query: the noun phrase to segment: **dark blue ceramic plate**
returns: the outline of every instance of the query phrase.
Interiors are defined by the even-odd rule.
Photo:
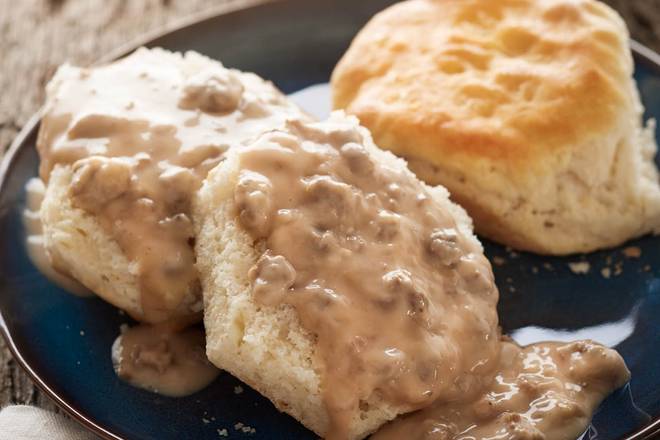
[[[192,396],[178,399],[163,397],[136,389],[118,380],[111,369],[110,348],[121,324],[127,321],[116,309],[95,298],[76,298],[53,285],[36,270],[26,255],[21,215],[25,204],[25,181],[36,175],[38,160],[34,145],[38,121],[36,117],[23,131],[0,166],[0,327],[17,359],[37,383],[52,398],[79,421],[103,437],[111,439],[218,439],[223,428],[231,438],[310,439],[315,436],[289,417],[278,412],[268,401],[243,384],[241,393],[235,393],[240,382],[224,373],[210,387]],[[658,428],[660,408],[660,238],[645,237],[630,244],[643,250],[640,259],[626,258],[620,249],[566,259],[512,253],[498,245],[486,243],[487,254],[497,262],[494,267],[501,293],[500,309],[503,328],[522,343],[543,339],[566,340],[589,337],[619,349],[633,373],[630,385],[611,396],[600,408],[583,439],[651,438]],[[193,49],[223,61],[226,65],[252,71],[270,79],[288,93],[328,80],[332,69],[356,32],[372,14],[393,2],[386,0],[338,0],[330,1],[286,0],[199,20],[143,44],[181,51]],[[660,64],[656,55],[638,46],[635,54],[638,78],[648,117],[660,117]],[[569,270],[568,262],[588,261],[592,270],[580,276]],[[253,433],[244,433],[239,423],[257,430]],[[605,278],[600,270],[609,267],[611,278]]]

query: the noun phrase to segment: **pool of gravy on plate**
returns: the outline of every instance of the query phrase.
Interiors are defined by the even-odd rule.
[[[375,438],[448,439],[492,438],[513,439],[569,438],[585,428],[598,401],[627,380],[629,373],[618,353],[588,341],[571,344],[538,344],[523,349],[500,338],[496,308],[498,297],[491,268],[478,243],[464,236],[447,207],[434,200],[431,189],[400,168],[375,159],[365,147],[364,133],[344,125],[289,123],[289,132],[267,133],[256,143],[240,152],[240,172],[233,200],[239,222],[264,252],[250,272],[254,300],[266,306],[289,305],[296,310],[302,326],[316,338],[325,404],[331,421],[326,434],[329,439],[346,439],[352,415],[375,394],[403,412],[422,410],[387,425]]]
[[[630,376],[623,360],[615,351],[589,341],[579,341],[568,343],[549,342],[533,344],[527,347],[521,347],[510,341],[504,340],[501,345],[499,362],[482,390],[453,402],[438,402],[413,414],[402,417],[387,425],[371,438],[375,440],[422,439],[465,439],[555,440],[576,439],[583,433],[588,425],[594,412],[604,397],[627,382]]]
[[[187,323],[183,324],[170,322],[151,325],[140,325],[130,328],[124,327],[113,345],[112,358],[115,371],[120,378],[137,387],[168,396],[175,397],[187,396],[203,389],[217,377],[220,371],[209,362],[205,353],[205,337],[203,329],[196,327],[189,327]]]

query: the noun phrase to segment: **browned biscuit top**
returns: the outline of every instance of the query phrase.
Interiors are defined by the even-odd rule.
[[[355,114],[372,131],[377,142],[401,155],[426,160],[435,165],[450,156],[455,165],[481,158],[509,169],[527,169],[565,148],[582,145],[594,137],[607,136],[629,118],[634,105],[630,95],[631,58],[627,46],[627,29],[616,13],[603,4],[592,0],[408,0],[381,12],[361,31],[336,69],[332,78],[334,106]]]

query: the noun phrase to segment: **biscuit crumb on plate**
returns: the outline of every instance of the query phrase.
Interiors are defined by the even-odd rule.
[[[589,262],[570,262],[572,263],[568,263],[568,265],[571,271],[575,274],[586,274],[590,272],[591,267]]]
[[[623,255],[628,258],[640,258],[642,253],[641,248],[640,248],[636,246],[631,246],[624,248],[622,251]]]
[[[494,256],[492,260],[494,265],[500,266],[504,265],[506,262],[507,261],[503,258],[498,256]]]

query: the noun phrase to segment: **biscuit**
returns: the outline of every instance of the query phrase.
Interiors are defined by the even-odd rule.
[[[333,105],[357,116],[371,131],[377,144],[407,158],[412,169],[428,183],[446,185],[454,200],[466,208],[480,234],[512,247],[544,254],[569,254],[616,246],[629,239],[657,230],[660,223],[660,190],[655,163],[654,121],[642,126],[642,107],[634,79],[628,32],[621,18],[607,6],[595,0],[410,0],[395,5],[376,15],[358,34],[332,75]]]
[[[218,367],[231,373],[270,399],[278,409],[291,415],[322,437],[328,433],[329,417],[323,400],[321,370],[317,338],[303,327],[296,311],[288,305],[268,306],[255,300],[249,273],[265,250],[242,226],[234,198],[240,170],[239,152],[233,150],[223,163],[210,172],[196,198],[194,212],[198,240],[196,244],[197,262],[204,293],[204,320],[207,337],[207,357]],[[348,437],[352,439],[363,438],[384,423],[410,408],[397,407],[376,392],[353,412]],[[481,252],[481,246],[473,234],[471,221],[462,208],[450,201],[446,190],[439,186],[434,188],[426,187],[432,198],[454,221],[458,230],[474,248]],[[387,152],[380,150],[372,143],[366,130],[360,128],[370,157],[384,166],[411,175],[404,161]],[[357,125],[354,119],[335,114],[329,121],[344,130],[355,129]],[[292,133],[302,141],[306,135],[287,129],[282,132],[290,137]],[[327,127],[323,121],[317,127]]]
[[[102,211],[128,192],[142,206],[153,202],[156,212],[162,208],[161,221],[152,223],[154,228],[163,222],[184,221],[173,233],[191,223],[188,211],[192,194],[208,169],[221,160],[227,148],[241,145],[262,132],[278,127],[290,116],[302,117],[302,112],[271,84],[253,74],[227,69],[218,62],[193,52],[184,54],[142,48],[126,58],[107,65],[85,69],[65,65],[60,67],[47,89],[48,97],[37,143],[41,158],[41,177],[48,185],[41,212],[46,250],[58,269],[71,275],[107,301],[124,310],[137,320],[153,322],[199,314],[202,307],[201,292],[194,268],[194,253],[185,240],[194,241],[194,236],[184,236],[176,246],[158,248],[152,262],[172,272],[168,282],[159,284],[149,301],[158,303],[158,309],[145,304],[144,261],[132,257],[126,246],[131,247],[132,255],[151,252],[167,237],[149,229],[149,224],[135,225],[148,209],[138,211],[139,206],[127,204],[130,210],[114,220],[103,219]],[[115,226],[117,221],[134,222],[133,235],[118,241]],[[187,277],[177,275],[188,261]],[[96,186],[80,187],[85,178]],[[137,172],[151,166],[143,179]]]

